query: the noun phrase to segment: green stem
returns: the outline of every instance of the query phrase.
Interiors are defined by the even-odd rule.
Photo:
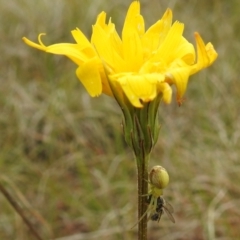
[[[148,194],[148,159],[149,161],[148,156],[145,156],[145,160],[143,156],[142,159],[137,159],[138,182],[138,219],[140,219],[144,214],[147,210],[146,197],[147,192]],[[147,240],[147,215],[145,215],[145,216],[138,224],[138,240]]]

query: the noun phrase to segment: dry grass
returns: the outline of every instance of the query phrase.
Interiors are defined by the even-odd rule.
[[[135,165],[130,149],[125,145],[121,131],[121,113],[113,99],[103,96],[97,99],[91,99],[75,77],[75,66],[63,57],[44,54],[28,47],[20,40],[23,35],[35,40],[39,32],[46,32],[45,42],[72,42],[70,31],[76,27],[80,28],[89,36],[96,15],[103,9],[113,17],[118,29],[122,29],[122,24],[129,1],[96,1],[62,0],[40,0],[0,1],[0,48],[1,52],[0,65],[0,108],[0,158],[1,180],[9,191],[24,209],[38,231],[47,239],[52,235],[54,239],[62,240],[101,239],[109,240],[122,239],[135,239],[135,230],[128,230],[136,222],[136,176]],[[147,20],[148,25],[157,20],[168,6],[173,9],[174,18],[185,23],[185,36],[193,41],[193,31],[199,31],[205,40],[213,43],[219,53],[218,61],[210,68],[192,77],[184,104],[180,109],[175,102],[168,106],[162,105],[159,112],[162,128],[157,145],[152,155],[151,166],[160,164],[167,168],[171,178],[171,184],[165,192],[166,197],[175,209],[176,224],[172,224],[164,215],[160,225],[151,222],[149,229],[150,240],[164,239],[185,240],[217,239],[221,240],[240,239],[239,227],[240,221],[240,190],[239,186],[240,178],[240,107],[239,55],[240,45],[239,20],[240,2],[236,0],[228,1],[191,0],[179,1],[174,0],[144,1],[142,3],[142,11]],[[14,239],[23,240],[34,239],[29,233],[22,221],[0,193],[0,239]]]

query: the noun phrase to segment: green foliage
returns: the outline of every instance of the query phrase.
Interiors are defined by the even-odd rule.
[[[78,26],[90,37],[91,27],[97,14],[104,10],[110,15],[120,31],[130,1],[100,1],[58,0],[46,1],[19,0],[19,1],[0,1],[0,54],[0,158],[1,180],[6,188],[29,214],[29,218],[40,233],[47,237],[51,231],[56,239],[62,240],[81,239],[135,239],[136,230],[129,230],[136,221],[137,192],[135,163],[131,152],[124,142],[121,126],[122,116],[117,104],[107,96],[94,99],[90,98],[76,78],[74,64],[64,57],[49,55],[26,46],[20,39],[24,36],[35,41],[39,32],[45,32],[44,41],[48,43],[73,41],[69,32]],[[240,5],[239,1],[200,1],[194,0],[176,1],[172,0],[150,1],[143,0],[142,5],[142,13],[147,18],[147,27],[159,18],[168,6],[173,9],[174,19],[185,23],[185,36],[193,42],[193,32],[198,31],[206,42],[211,41],[219,53],[219,57],[213,66],[192,77],[189,86],[184,104],[179,108],[175,102],[168,106],[161,104],[159,114],[161,129],[158,141],[153,151],[150,166],[161,165],[167,169],[170,176],[170,183],[163,196],[174,206],[176,224],[172,224],[164,214],[159,225],[153,221],[149,226],[149,239],[153,240],[163,238],[170,240],[205,239],[239,239],[240,212],[239,207],[240,157],[240,108],[239,53],[240,48],[239,33],[239,17]],[[4,197],[0,193],[0,239],[34,239],[18,215],[11,207]],[[78,238],[73,238],[73,234],[78,234]]]

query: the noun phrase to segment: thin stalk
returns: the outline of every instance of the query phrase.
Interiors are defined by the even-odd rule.
[[[28,219],[25,215],[24,213],[18,204],[15,200],[9,193],[1,183],[0,181],[0,191],[6,198],[11,205],[15,210],[21,217],[24,222],[29,228],[29,229],[33,236],[38,240],[43,240],[35,229],[31,222]]]
[[[141,218],[147,210],[146,197],[146,196],[148,192],[148,157],[145,157],[145,159],[137,159],[138,181],[138,219],[142,219]],[[147,240],[147,215],[145,215],[145,216],[138,224],[138,240]]]

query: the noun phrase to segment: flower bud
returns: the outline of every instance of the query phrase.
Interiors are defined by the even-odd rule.
[[[155,187],[159,189],[163,189],[164,188],[168,185],[169,181],[169,176],[166,170],[161,166],[154,166],[151,170],[149,174],[149,179],[151,184]]]

